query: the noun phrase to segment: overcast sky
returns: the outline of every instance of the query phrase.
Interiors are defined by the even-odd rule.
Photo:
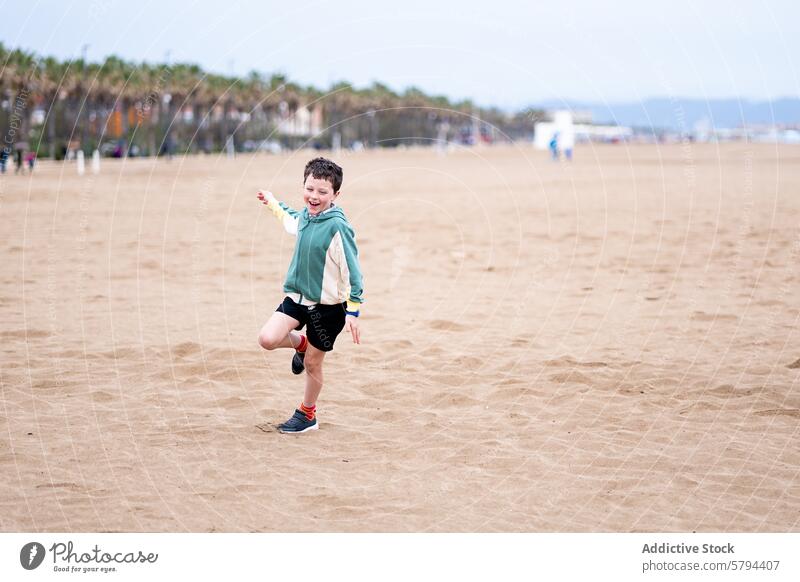
[[[99,61],[112,53],[136,61],[192,61],[212,71],[242,75],[253,69],[266,73],[283,72],[296,81],[324,88],[341,79],[362,87],[377,79],[398,90],[411,85],[456,99],[471,98],[481,104],[517,108],[547,100],[630,101],[652,96],[773,98],[800,95],[800,2],[796,1],[649,0],[540,2],[403,0],[357,2],[346,0],[171,2],[164,0],[89,0],[85,2],[0,0],[0,41],[8,47],[20,47],[64,59],[78,58],[85,43],[89,60]]]

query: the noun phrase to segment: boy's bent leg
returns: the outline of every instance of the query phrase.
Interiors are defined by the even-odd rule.
[[[274,312],[269,319],[264,325],[259,333],[258,338],[259,345],[263,348],[269,350],[280,348],[295,348],[299,346],[301,342],[301,335],[293,330],[301,323],[299,321],[281,312]]]

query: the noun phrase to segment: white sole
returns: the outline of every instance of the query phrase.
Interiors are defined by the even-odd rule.
[[[310,431],[319,429],[319,424],[317,423],[304,429],[300,431],[285,431],[278,429],[278,431],[282,434],[299,434]]]

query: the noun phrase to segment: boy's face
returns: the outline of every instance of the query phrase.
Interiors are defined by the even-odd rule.
[[[304,184],[304,201],[310,214],[316,215],[328,209],[339,192],[334,192],[331,182],[325,179],[314,178],[310,173]]]

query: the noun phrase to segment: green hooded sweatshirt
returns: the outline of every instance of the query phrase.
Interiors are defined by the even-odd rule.
[[[296,302],[305,305],[321,304],[326,305],[340,304],[347,301],[347,311],[358,312],[363,301],[363,284],[354,232],[341,209],[334,205],[318,215],[311,215],[306,208],[298,212],[287,205],[272,198],[268,206],[287,232],[298,237],[283,289]]]

